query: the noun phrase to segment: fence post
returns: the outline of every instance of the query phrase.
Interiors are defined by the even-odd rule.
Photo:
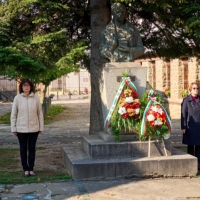
[[[51,105],[51,99],[52,98],[48,97],[49,104],[49,108]]]
[[[43,106],[43,111],[44,117],[46,117],[48,113],[48,111],[51,105],[51,98],[47,97],[44,97]]]
[[[47,97],[44,97],[44,105],[43,103],[44,109],[44,115],[46,118],[47,114]]]
[[[47,110],[49,110],[50,106],[50,98],[49,97],[47,98],[48,106]]]

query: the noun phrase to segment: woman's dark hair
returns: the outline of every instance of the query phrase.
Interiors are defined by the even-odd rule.
[[[20,94],[24,92],[23,91],[22,86],[26,83],[30,85],[30,94],[31,92],[35,93],[35,88],[32,82],[28,79],[22,79],[21,83],[20,81],[19,90]]]

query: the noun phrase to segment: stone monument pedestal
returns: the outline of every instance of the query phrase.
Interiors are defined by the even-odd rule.
[[[111,63],[106,63],[104,68],[103,71],[103,81],[101,89],[101,96],[103,115],[104,122],[105,120],[109,111],[111,107],[115,96],[117,92],[120,85],[120,81],[119,83],[117,77],[121,76],[122,78],[123,73],[127,71],[129,76],[133,76],[134,77],[134,81],[132,81],[136,87],[138,91],[139,99],[146,90],[147,73],[147,69],[146,67],[142,67],[138,64],[140,63],[130,62],[116,62]]]
[[[82,137],[82,148],[84,152],[92,158],[94,159],[111,158],[116,158],[135,157],[148,157],[148,148],[149,142],[147,141],[138,141],[118,142],[120,143],[112,142],[106,142],[94,135],[95,136],[86,136]],[[151,147],[150,153],[151,157],[165,156],[164,145],[161,141],[152,140],[150,143]],[[171,156],[171,146],[170,142],[166,142],[165,146],[167,153],[168,156]]]
[[[138,137],[136,134],[128,135],[129,134],[120,135],[121,143],[116,143],[113,135],[104,132],[100,132],[99,135],[90,135],[82,137],[81,147],[63,147],[62,151],[63,153],[63,159],[68,171],[72,176],[74,180],[106,179],[133,177],[141,177],[184,176],[195,176],[197,172],[197,158],[174,148],[172,148],[169,142],[165,144],[167,155],[166,156],[163,144],[154,140],[151,141],[151,148],[150,157],[148,157],[148,142],[146,141],[142,142],[138,141]],[[139,99],[146,89],[146,83],[147,71],[145,67],[141,67],[136,63],[122,62],[124,63],[107,63],[103,71],[103,81],[101,91],[101,95],[103,114],[104,120],[105,120],[120,84],[117,80],[117,77],[122,75],[126,70],[129,76],[134,76],[134,83],[138,90]]]
[[[106,142],[116,142],[115,137],[115,136],[110,133],[105,132],[101,131],[103,132],[99,132],[99,135],[100,139],[101,139]],[[119,135],[120,139],[121,142],[128,141],[139,141],[138,134],[127,134],[123,135],[121,134]]]
[[[197,172],[197,158],[174,148],[171,148],[170,143],[166,144],[166,147],[168,156],[165,156],[162,144],[156,141],[151,141],[151,157],[147,157],[148,151],[148,142],[132,141],[116,143],[117,142],[106,142],[101,139],[96,135],[90,135],[82,137],[82,147],[62,147],[64,165],[65,164],[68,171],[72,176],[74,180],[83,180],[106,179],[110,179],[132,177],[166,177],[164,176],[174,177],[195,176]]]

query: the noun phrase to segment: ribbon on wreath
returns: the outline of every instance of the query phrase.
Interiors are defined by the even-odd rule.
[[[148,95],[148,99],[149,101],[144,111],[141,127],[141,135],[143,135],[143,137],[146,133],[146,125],[147,117],[147,113],[152,104],[157,105],[159,105],[162,109],[165,114],[166,118],[166,124],[168,128],[169,133],[166,135],[164,135],[164,138],[167,139],[171,136],[170,135],[172,127],[171,121],[166,110],[165,109],[160,103],[156,101],[156,96],[153,90],[150,90],[149,94]]]
[[[116,94],[112,105],[110,109],[108,114],[104,123],[104,127],[106,131],[109,125],[110,121],[110,120],[115,109],[119,99],[120,95],[122,92],[126,84],[127,85],[128,85],[136,97],[138,97],[137,90],[136,86],[132,83],[130,77],[122,77],[122,81]]]

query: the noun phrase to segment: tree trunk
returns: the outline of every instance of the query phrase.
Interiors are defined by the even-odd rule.
[[[100,88],[102,81],[102,71],[105,61],[99,57],[99,34],[100,30],[104,28],[107,25],[111,18],[110,11],[109,0],[91,0],[91,1],[90,5],[92,10],[91,13],[91,33],[92,37],[91,42],[91,58],[90,62],[91,84],[91,98],[90,119],[90,129],[89,134],[93,135],[94,134],[98,134],[99,131],[103,130],[103,116],[101,103],[100,92]]]
[[[43,100],[44,102],[44,98],[46,97],[47,87],[49,86],[45,84],[45,89],[43,91]]]

